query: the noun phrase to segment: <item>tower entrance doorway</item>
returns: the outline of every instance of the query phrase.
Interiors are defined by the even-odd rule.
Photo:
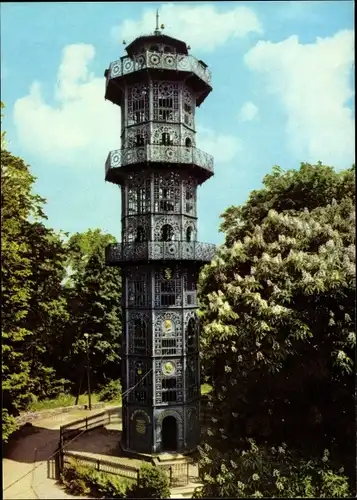
[[[177,422],[175,417],[171,416],[168,416],[163,419],[162,426],[162,447],[163,451],[177,451]]]

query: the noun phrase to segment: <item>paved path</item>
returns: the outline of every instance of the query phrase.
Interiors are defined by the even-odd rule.
[[[50,418],[34,421],[32,427],[28,426],[28,432],[21,438],[12,443],[3,460],[3,500],[34,500],[41,499],[45,500],[86,499],[90,497],[80,497],[67,494],[55,480],[48,478],[48,460],[55,452],[58,446],[60,426],[82,418],[103,412],[107,408],[114,408],[110,406],[91,411],[85,410],[75,410],[71,412],[57,415]],[[174,488],[172,492],[171,498],[182,498],[187,496],[181,493],[180,488]],[[87,446],[97,444],[91,435],[91,443],[87,442]],[[194,476],[198,473],[193,466],[190,475]],[[105,444],[102,439],[101,445]],[[100,435],[100,431],[96,432]]]
[[[33,429],[29,428],[29,433],[22,438],[12,443],[6,456],[3,460],[3,499],[8,500],[20,500],[45,499],[49,500],[74,499],[78,497],[67,494],[57,482],[47,477],[47,460],[53,455],[57,448],[59,439],[59,430],[60,426],[80,418],[100,413],[106,409],[97,410],[76,410],[72,412],[60,414],[47,419],[33,421]]]

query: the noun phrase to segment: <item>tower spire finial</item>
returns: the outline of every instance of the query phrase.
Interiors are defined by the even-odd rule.
[[[161,33],[160,28],[163,29],[164,29],[164,25],[163,24],[159,25],[159,9],[157,9],[156,12],[156,28],[154,32],[155,35],[160,35]]]
[[[159,31],[159,9],[157,9],[156,14],[156,31]]]

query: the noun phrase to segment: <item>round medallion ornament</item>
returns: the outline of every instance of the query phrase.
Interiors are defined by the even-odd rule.
[[[161,97],[170,97],[173,93],[173,85],[167,82],[165,82],[159,84],[158,89],[159,92]]]
[[[126,72],[130,72],[132,68],[132,62],[131,60],[127,60],[124,64],[124,71]]]
[[[174,60],[172,56],[167,56],[165,60],[166,65],[171,67],[172,65],[173,67]]]
[[[175,326],[172,320],[168,319],[165,319],[162,323],[162,333],[165,335],[173,335],[175,332]]]
[[[160,60],[159,56],[155,54],[152,54],[150,57],[150,63],[155,66],[159,64]]]
[[[162,371],[163,375],[168,376],[172,376],[174,375],[176,371],[176,367],[174,363],[170,361],[168,361],[162,364]]]
[[[114,76],[118,75],[120,72],[120,65],[118,64],[114,64],[111,69],[111,74]]]
[[[112,156],[111,161],[111,166],[112,168],[115,167],[119,166],[120,162],[120,154],[116,153]]]
[[[132,89],[132,98],[135,100],[143,98],[143,95],[144,97],[146,93],[146,89],[144,85],[134,85]]]

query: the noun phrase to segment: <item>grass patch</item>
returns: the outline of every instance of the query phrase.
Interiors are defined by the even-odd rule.
[[[29,406],[29,411],[38,411],[58,408],[63,407],[74,406],[76,401],[76,396],[69,394],[62,394],[64,393],[58,395],[56,399],[45,399],[41,401],[35,401]],[[83,405],[88,404],[88,394],[82,394],[79,398],[79,405]],[[92,393],[91,396],[91,403],[94,404],[100,402],[100,398],[99,393]],[[122,399],[118,398],[107,403],[120,404]]]
[[[204,395],[210,393],[212,390],[212,386],[206,383],[205,383],[201,385],[201,394]]]

